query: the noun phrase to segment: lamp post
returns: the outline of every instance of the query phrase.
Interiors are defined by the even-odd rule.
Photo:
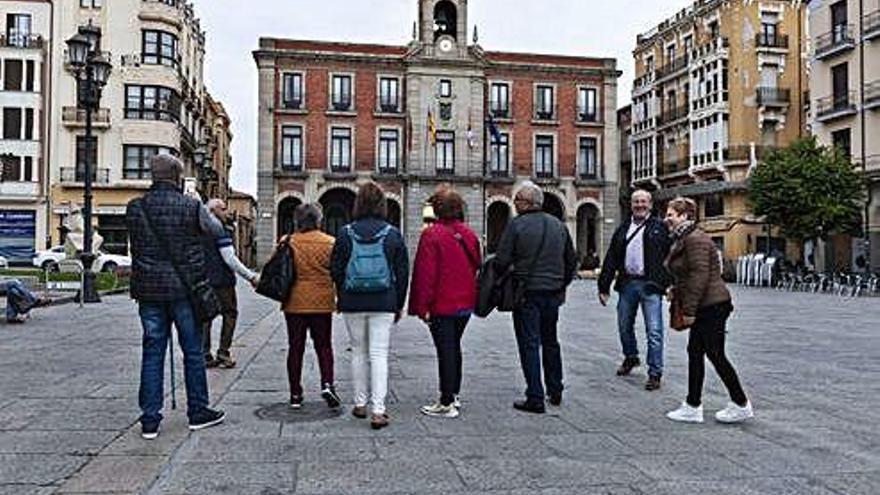
[[[79,27],[77,34],[66,41],[68,48],[68,60],[77,83],[77,107],[85,111],[85,151],[83,159],[83,170],[84,194],[83,201],[84,237],[81,258],[84,270],[84,281],[80,296],[83,302],[88,303],[100,302],[95,283],[95,275],[91,268],[96,257],[93,251],[92,204],[92,165],[91,160],[94,142],[92,131],[92,113],[100,108],[101,93],[109,78],[112,66],[108,59],[99,50],[101,35],[101,29],[95,26],[89,21],[88,25]]]

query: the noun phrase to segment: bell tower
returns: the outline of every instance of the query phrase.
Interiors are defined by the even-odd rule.
[[[445,57],[461,57],[467,55],[467,0],[419,0],[419,40],[426,54]]]

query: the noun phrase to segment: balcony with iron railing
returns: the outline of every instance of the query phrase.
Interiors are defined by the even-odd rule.
[[[331,111],[342,112],[350,112],[353,110],[352,105],[352,100],[349,98],[343,98],[341,99],[334,99],[331,104],[330,109]]]
[[[83,168],[79,167],[62,167],[60,170],[60,179],[62,184],[83,184],[85,177],[85,173]],[[105,185],[110,183],[110,168],[99,168],[92,168],[92,183],[100,185]]]
[[[676,75],[681,73],[687,69],[689,62],[689,56],[686,54],[677,58],[656,70],[656,80],[659,81]]]
[[[756,45],[759,49],[763,48],[782,49],[787,49],[789,46],[789,37],[786,35],[767,33],[760,33],[756,35]]]
[[[576,119],[579,124],[601,124],[601,121],[598,109],[596,108],[588,108],[578,105]]]
[[[489,111],[491,116],[495,119],[509,119],[511,114],[510,109],[509,103],[495,100],[490,100],[489,105]]]
[[[771,87],[758,87],[756,90],[756,98],[758,105],[765,107],[782,107],[790,105],[790,90],[788,89]]]
[[[690,56],[692,60],[696,60],[708,57],[716,54],[725,55],[729,46],[729,41],[727,37],[718,36],[713,38],[709,41],[694,48]]]
[[[863,105],[866,110],[875,110],[880,109],[880,80],[876,80],[865,84],[864,89],[864,98]]]
[[[555,109],[551,106],[548,106],[539,103],[535,105],[534,112],[534,119],[540,121],[550,122],[551,121],[555,121],[556,117]]]
[[[85,110],[72,106],[66,106],[62,108],[62,125],[72,128],[83,128],[86,124],[86,114]],[[96,111],[92,112],[92,124],[95,129],[105,129],[111,126],[111,113],[109,108],[101,108]]]
[[[863,40],[868,41],[880,37],[880,8],[863,16]]]
[[[42,36],[25,31],[9,30],[5,33],[0,33],[0,46],[27,49],[41,49],[45,45]]]
[[[824,122],[850,116],[856,114],[856,96],[854,90],[843,93],[822,98],[816,100],[816,107],[815,111],[816,119],[820,122]]]
[[[282,108],[288,110],[301,110],[303,106],[303,99],[300,97],[291,97],[293,98],[282,99],[281,104]]]
[[[655,79],[655,73],[652,69],[642,75],[634,79],[633,84],[634,90],[639,90],[651,85]]]
[[[380,113],[392,114],[396,114],[401,113],[401,109],[398,103],[393,101],[387,101],[383,102],[380,102],[379,109]]]
[[[817,37],[815,44],[815,56],[819,59],[826,59],[838,54],[855,48],[854,30],[852,24],[840,24],[832,27],[832,30]]]
[[[668,107],[663,109],[657,118],[657,127],[665,126],[684,119],[687,119],[689,115],[689,106],[687,104],[672,108]]]

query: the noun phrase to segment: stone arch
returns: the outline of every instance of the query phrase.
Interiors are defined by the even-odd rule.
[[[323,221],[322,225],[323,229],[326,233],[335,237],[344,226],[352,221],[352,216],[355,197],[355,192],[349,187],[333,187],[324,191],[319,200],[323,210]]]
[[[513,217],[514,207],[507,201],[494,201],[489,203],[486,212],[486,227],[487,231],[486,244],[486,251],[493,254],[497,249],[498,244],[503,233],[509,222]]]
[[[434,36],[435,40],[442,36],[447,35],[457,39],[458,23],[458,10],[455,4],[449,0],[438,0],[434,6],[434,14],[433,19],[436,30]]]
[[[544,191],[544,198],[543,211],[544,211],[556,217],[560,220],[564,222],[566,221],[565,199],[551,191]]]
[[[294,215],[294,210],[304,202],[298,194],[285,194],[279,198],[276,204],[276,235],[274,236],[276,239],[293,232],[295,228]]]
[[[597,267],[600,245],[601,210],[592,202],[588,201],[580,202],[576,215],[577,219],[576,224],[576,247],[579,257],[585,265],[584,268],[589,269],[593,269]]]

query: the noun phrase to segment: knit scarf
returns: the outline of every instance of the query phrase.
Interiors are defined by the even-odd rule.
[[[673,240],[678,240],[686,236],[692,232],[696,227],[695,222],[691,220],[687,220],[672,229],[670,235]]]

